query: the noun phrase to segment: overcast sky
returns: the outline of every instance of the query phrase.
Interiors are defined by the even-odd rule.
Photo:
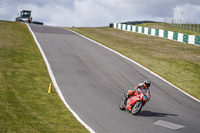
[[[188,20],[193,21],[200,21],[200,0],[0,0],[0,20],[9,20],[14,21],[18,13],[22,10],[32,10],[32,15],[33,21],[39,21],[44,22],[45,25],[62,26],[91,26],[106,26],[110,23],[117,22],[132,21],[143,20],[164,21],[164,18],[172,18]]]

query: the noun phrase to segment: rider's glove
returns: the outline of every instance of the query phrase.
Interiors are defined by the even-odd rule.
[[[127,96],[131,95],[129,94],[131,93],[127,93]]]

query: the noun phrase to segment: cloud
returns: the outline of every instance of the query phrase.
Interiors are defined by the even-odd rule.
[[[199,9],[200,3],[196,0],[189,0],[191,1],[185,0],[151,0],[153,1],[145,0],[122,0],[124,1],[118,0],[16,0],[3,0],[0,4],[0,19],[14,20],[18,12],[23,9],[32,10],[32,16],[34,21],[43,21],[46,25],[65,26],[103,26],[107,25],[112,22],[134,21],[139,20],[147,20],[162,21],[167,17],[180,16],[180,12],[183,11],[184,13],[184,17],[187,16],[199,19],[200,17],[198,13],[200,8]]]
[[[180,5],[176,6],[173,10],[174,10],[173,17],[174,19],[179,20],[181,19],[183,21],[189,21],[194,23],[195,21],[198,22],[199,22],[200,14],[199,15],[200,11],[200,5],[195,5],[187,4],[183,4],[185,5]]]

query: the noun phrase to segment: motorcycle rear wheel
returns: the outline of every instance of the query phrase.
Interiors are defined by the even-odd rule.
[[[143,104],[143,102],[139,101],[135,103],[132,107],[131,111],[132,115],[136,115],[141,111]]]

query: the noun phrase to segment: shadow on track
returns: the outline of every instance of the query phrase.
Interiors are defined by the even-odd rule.
[[[145,111],[141,111],[138,115],[137,113],[137,116],[152,117],[161,117],[174,116],[179,116],[176,114],[170,114],[157,112],[153,112],[144,110]]]

